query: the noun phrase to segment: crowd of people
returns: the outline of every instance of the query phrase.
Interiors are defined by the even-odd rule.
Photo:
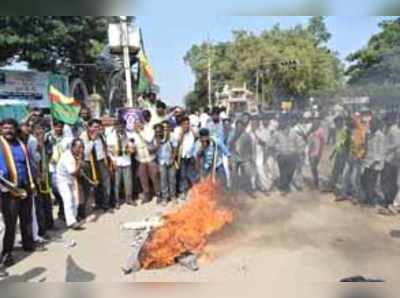
[[[0,264],[3,269],[14,264],[13,253],[18,221],[22,237],[22,250],[30,252],[43,249],[43,244],[50,239],[48,231],[60,228],[59,222],[65,222],[66,227],[78,231],[84,229],[85,220],[91,211],[107,212],[111,209],[119,209],[123,204],[134,206],[155,200],[157,204],[166,205],[180,200],[184,201],[189,190],[199,180],[210,177],[228,191],[243,191],[253,198],[258,191],[267,196],[275,189],[284,194],[295,191],[301,191],[306,187],[305,170],[309,167],[311,175],[311,187],[317,190],[334,192],[336,201],[350,200],[356,204],[379,207],[388,212],[397,213],[400,209],[399,176],[400,160],[400,122],[395,114],[388,114],[382,119],[375,117],[366,119],[357,113],[343,113],[323,118],[317,115],[285,112],[273,113],[241,114],[230,118],[223,107],[205,108],[201,112],[187,111],[179,107],[170,108],[152,94],[141,102],[142,116],[135,119],[131,129],[127,129],[127,121],[121,118],[108,127],[100,120],[92,117],[90,109],[82,106],[79,121],[74,125],[67,125],[53,118],[50,124],[45,121],[40,110],[35,110],[20,124],[13,119],[5,119],[1,122],[0,139],[1,206],[5,229]],[[332,172],[327,182],[320,178],[319,169],[322,154],[333,148],[329,157],[333,162]]]

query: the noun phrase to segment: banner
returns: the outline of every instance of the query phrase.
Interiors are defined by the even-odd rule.
[[[66,77],[61,75],[57,75],[45,72],[27,71],[5,70],[0,70],[0,103],[22,103],[27,104],[31,107],[48,108],[50,105],[48,94],[49,85],[51,84],[66,95],[68,92],[68,81]]]
[[[133,131],[135,121],[138,120],[144,123],[144,121],[141,109],[133,108],[122,108],[118,110],[118,120],[119,122],[124,121],[126,124],[126,129],[129,131]]]

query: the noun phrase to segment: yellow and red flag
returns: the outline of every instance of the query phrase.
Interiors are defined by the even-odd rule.
[[[80,102],[72,97],[69,97],[65,95],[52,85],[50,85],[49,89],[49,93],[48,97],[49,97],[51,113],[54,118],[62,122],[70,125],[74,125],[79,119],[79,115],[81,107]]]

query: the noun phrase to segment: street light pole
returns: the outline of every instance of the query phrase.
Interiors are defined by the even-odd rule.
[[[123,49],[123,55],[126,84],[127,106],[129,107],[133,107],[133,101],[131,73],[131,68],[129,50],[129,42],[128,37],[129,39],[128,30],[128,24],[127,17],[125,16],[120,16],[121,22],[121,29],[122,37],[123,45],[122,43]]]

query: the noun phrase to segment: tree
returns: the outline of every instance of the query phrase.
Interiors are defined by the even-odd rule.
[[[62,17],[52,16],[4,16],[0,18],[0,25],[2,29],[0,33],[0,63],[4,65],[17,61],[24,61],[28,63],[31,68],[41,71],[63,71],[73,68],[74,64],[79,63],[94,63],[104,44],[107,38],[107,18],[103,17],[93,17],[71,16]]]
[[[334,90],[342,84],[343,68],[336,54],[323,47],[317,45],[315,36],[308,29],[301,26],[285,30],[276,25],[271,30],[267,30],[258,35],[245,31],[234,31],[232,41],[217,43],[211,46],[206,43],[195,45],[187,52],[184,58],[185,63],[191,68],[196,80],[195,86],[193,91],[195,95],[191,94],[191,103],[194,97],[201,101],[203,105],[207,103],[207,68],[208,56],[211,55],[212,67],[213,92],[226,84],[233,86],[242,86],[244,82],[254,93],[258,72],[261,78],[259,86],[264,85],[265,98],[275,101],[291,98],[295,98],[299,101],[309,96]],[[284,64],[288,61],[298,61],[296,66]]]
[[[0,65],[5,65],[21,61],[27,62],[30,68],[40,71],[49,71],[69,74],[77,70],[76,64],[88,64],[95,63],[97,58],[104,46],[107,40],[107,26],[109,17],[78,16],[2,16],[0,19],[0,51]],[[89,83],[91,78],[86,78]],[[88,75],[85,71],[84,75]]]
[[[347,69],[347,75],[350,77],[349,82],[350,85],[378,84],[400,84],[400,18],[389,20],[385,20],[379,24],[381,31],[371,37],[366,47],[363,48],[348,56],[347,59],[352,65]]]
[[[307,30],[308,29],[314,37],[316,41],[316,45],[319,46],[319,45],[327,43],[330,39],[331,38],[331,34],[328,30],[325,23],[325,17],[321,16],[313,16],[315,17],[311,17],[308,26]]]

